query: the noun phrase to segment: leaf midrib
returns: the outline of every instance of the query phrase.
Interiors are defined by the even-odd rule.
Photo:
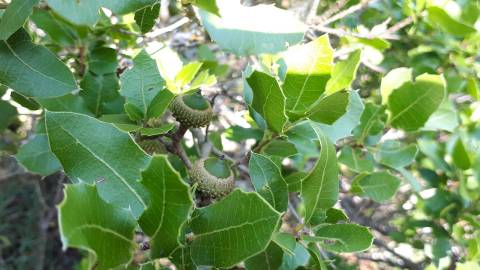
[[[59,128],[63,130],[65,132],[77,142],[82,147],[86,150],[95,158],[108,168],[114,175],[118,177],[121,182],[130,190],[142,205],[145,209],[147,207],[146,204],[138,193],[131,186],[121,174],[119,173],[105,161],[101,158],[98,155],[85,145],[72,134],[62,126],[60,125],[59,124]]]
[[[23,64],[28,68],[32,70],[33,72],[37,73],[46,78],[51,79],[60,83],[67,86],[71,87],[71,85],[70,85],[65,82],[59,80],[53,77],[51,77],[45,74],[34,68],[24,61],[23,60],[13,49],[9,44],[7,41],[3,41],[3,42],[14,56],[16,58]]]
[[[129,239],[115,231],[108,228],[106,228],[96,224],[83,224],[83,225],[76,227],[69,233],[68,238],[72,238],[72,234],[76,234],[77,231],[82,231],[86,229],[96,229],[101,231],[112,235],[129,243],[132,243],[132,240]]]
[[[258,219],[254,221],[247,221],[240,224],[226,227],[219,229],[214,230],[203,233],[198,234],[194,234],[195,237],[198,238],[205,236],[206,236],[217,233],[221,233],[226,231],[238,229],[249,225],[252,226],[253,226],[258,223],[271,220],[271,219],[275,219],[277,218],[273,216],[271,217]]]

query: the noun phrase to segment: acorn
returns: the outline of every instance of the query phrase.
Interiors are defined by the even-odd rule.
[[[214,198],[223,197],[232,191],[235,186],[233,173],[226,161],[213,157],[198,159],[193,165],[189,172],[190,177],[193,182],[198,184],[198,189],[203,192]]]
[[[166,150],[161,142],[157,140],[146,140],[142,139],[138,141],[137,142],[137,143],[144,151],[150,155],[157,154],[166,153]]]
[[[196,93],[182,94],[178,95],[172,102],[170,106],[170,110],[172,111],[173,115],[178,122],[187,127],[191,127],[196,128],[206,126],[211,120],[213,116],[212,108],[209,102],[199,93],[195,92]]]

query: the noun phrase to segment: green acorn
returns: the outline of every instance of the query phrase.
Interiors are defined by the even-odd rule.
[[[225,160],[223,160],[213,157],[199,159],[195,162],[189,172],[190,177],[193,183],[198,183],[198,189],[214,198],[219,197],[225,196],[233,190],[235,186],[233,173]]]
[[[212,120],[213,112],[210,103],[199,93],[191,93],[189,94],[181,94],[176,97],[172,102],[170,106],[170,110],[172,111],[173,115],[178,122],[187,127],[191,127],[196,128],[205,126]]]
[[[144,139],[137,141],[137,144],[147,153],[151,155],[156,154],[166,153],[166,151],[163,145],[160,141],[156,140],[142,140]]]

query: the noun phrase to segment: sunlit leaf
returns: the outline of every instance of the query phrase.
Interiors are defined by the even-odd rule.
[[[299,21],[289,12],[275,7],[271,5],[259,5],[251,7],[247,7],[240,4],[240,1],[226,0],[217,0],[221,18],[207,11],[200,10],[199,12],[202,23],[212,38],[224,49],[232,52],[238,55],[246,55],[266,53],[276,53],[287,49],[287,45],[293,45],[300,42],[303,38],[304,33],[306,29],[305,25]]]

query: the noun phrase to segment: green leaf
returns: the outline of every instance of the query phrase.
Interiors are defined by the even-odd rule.
[[[60,112],[63,111],[74,112],[88,115],[92,115],[92,114],[85,101],[83,98],[77,95],[69,94],[60,97],[50,98],[35,98],[36,102],[37,102],[45,109],[52,111],[56,111]]]
[[[294,46],[288,49],[282,56],[287,68],[286,74],[283,86],[284,93],[286,97],[286,106],[287,110],[296,111],[305,111],[317,100],[325,90],[326,83],[329,79],[333,64],[333,50],[330,44],[328,35],[324,35],[306,44]]]
[[[442,102],[445,96],[445,81],[442,75],[438,75],[423,74],[415,78],[416,82],[407,82],[392,92],[388,100],[388,108],[390,112],[390,122],[393,127],[403,129],[407,131],[414,131],[424,126],[428,119],[437,109]]]
[[[0,84],[0,99],[4,94],[5,96],[5,94],[8,89],[8,87],[4,85]]]
[[[352,192],[356,193],[360,195],[365,195],[378,202],[383,202],[393,197],[401,184],[401,180],[398,178],[385,171],[380,172],[366,173],[359,174],[352,182]]]
[[[343,210],[334,208],[331,208],[327,210],[326,214],[326,218],[325,222],[327,223],[334,224],[339,223],[337,222],[342,221],[346,222],[350,220],[349,219]]]
[[[146,206],[147,195],[143,187],[138,181],[140,177],[140,170],[146,166],[151,158],[139,148],[128,134],[121,131],[112,125],[88,116],[74,113],[63,112],[59,113],[46,112],[46,127],[51,149],[61,163],[66,173],[72,181],[77,182],[81,181],[91,184],[99,181],[98,188],[100,196],[106,201],[120,207],[130,208],[136,218],[140,215]]]
[[[102,115],[105,110],[106,103],[110,102],[114,100],[120,96],[118,91],[120,87],[116,74],[112,73],[100,75],[96,75],[90,72],[87,72],[80,84],[82,91],[80,91],[80,96],[84,99],[86,104],[94,115],[98,116]]]
[[[196,209],[192,217],[191,224],[191,228],[194,235],[191,245],[191,256],[196,265],[202,265],[228,268],[265,250],[270,242],[273,233],[279,224],[280,214],[275,210],[263,199],[256,193],[246,193],[238,189],[235,190],[222,200],[206,207]]]
[[[16,92],[12,91],[10,94],[11,99],[20,105],[30,110],[36,110],[40,109],[40,105],[32,98],[28,98]]]
[[[143,113],[139,108],[134,105],[130,103],[125,103],[124,106],[124,110],[130,119],[134,121],[139,121],[143,119],[144,118],[144,114]]]
[[[270,156],[284,157],[288,157],[294,155],[298,153],[297,148],[296,150],[295,145],[289,142],[288,141],[275,139],[276,140],[272,140],[261,149],[262,152]]]
[[[0,132],[4,131],[12,122],[16,118],[18,113],[16,107],[15,107],[8,102],[0,99]]]
[[[12,0],[10,4],[7,7],[0,21],[0,40],[5,40],[7,39],[20,28],[24,25],[25,22],[32,12],[32,8],[40,1],[38,0]]]
[[[367,152],[363,153],[361,149],[357,148],[354,149],[349,146],[345,146],[342,150],[340,155],[338,159],[339,162],[347,166],[349,170],[357,173],[366,172],[372,172],[374,168],[374,160],[371,154]]]
[[[252,106],[255,111],[262,115],[270,129],[278,133],[282,132],[287,120],[285,113],[285,97],[276,79],[268,74],[258,71],[254,71],[247,79],[248,85],[253,89],[253,99]]]
[[[378,50],[382,52],[387,49],[391,47],[391,43],[386,40],[381,38],[376,37],[374,38],[356,38],[356,40],[360,43],[367,45]]]
[[[289,192],[300,192],[301,190],[301,184],[302,180],[309,174],[307,172],[299,171],[297,172],[295,172],[285,177],[285,181],[287,182]]]
[[[307,113],[308,118],[313,121],[330,125],[336,121],[342,116],[346,113],[347,108],[349,101],[349,93],[346,91],[341,91],[324,97],[317,102]]]
[[[318,246],[313,243],[309,243],[307,247],[307,251],[309,252],[310,256],[309,266],[313,269],[321,270],[325,270],[328,269],[324,261],[322,254],[321,254]]]
[[[241,142],[248,139],[253,139],[258,140],[262,139],[263,135],[263,131],[259,129],[250,128],[246,128],[236,125],[228,128],[224,133],[226,138],[232,141],[239,142]]]
[[[204,63],[198,62],[190,62],[181,69],[178,73],[175,78],[175,83],[177,87],[177,89],[181,89],[192,81],[200,70],[203,64]]]
[[[468,78],[467,85],[467,89],[469,93],[474,99],[479,100],[480,100],[480,86],[479,86],[476,78],[472,76],[473,77]]]
[[[147,115],[151,118],[158,118],[162,116],[168,108],[171,102],[175,97],[175,95],[167,89],[164,89],[158,93],[153,99],[150,104],[148,108]]]
[[[202,23],[209,34],[223,49],[230,51],[238,55],[247,55],[267,53],[276,53],[285,50],[287,47],[298,43],[302,40],[307,27],[298,20],[289,12],[270,5],[259,5],[251,7],[244,6],[237,0],[217,0],[221,16],[221,18],[207,11],[199,10],[200,18]]]
[[[284,253],[282,249],[275,242],[271,242],[267,248],[267,249],[260,253],[254,256],[245,261],[245,266],[247,270],[278,270],[281,265],[283,261],[283,257]]]
[[[472,34],[476,32],[476,29],[472,26],[459,21],[451,17],[445,10],[440,7],[435,6],[431,6],[427,8],[428,14],[428,20],[434,24],[440,27],[444,31],[454,35],[463,37]]]
[[[305,266],[308,262],[310,257],[308,252],[305,247],[301,244],[300,243],[296,243],[296,244],[293,255],[285,253],[283,258],[283,262],[279,270],[287,270],[296,269],[302,266]]]
[[[269,158],[260,154],[252,153],[249,162],[249,170],[252,183],[255,189],[265,200],[269,202],[271,206],[280,212],[286,211],[288,203],[288,189],[287,184],[281,174],[280,168]]]
[[[430,139],[426,138],[421,138],[416,141],[421,152],[427,156],[431,161],[433,163],[434,167],[446,172],[450,172],[451,171],[451,167],[444,161],[445,151],[443,147],[445,145],[441,144],[438,144],[437,140]]]
[[[217,5],[216,0],[190,0],[189,2],[198,7],[215,15],[220,16],[219,9]]]
[[[99,120],[107,123],[111,123],[113,124],[119,129],[126,132],[131,132],[140,130],[142,127],[137,125],[137,124],[128,117],[128,115],[124,114],[105,114],[100,117]]]
[[[103,7],[111,10],[114,14],[121,15],[136,11],[147,6],[152,5],[159,0],[125,0],[121,1],[113,0],[84,0],[80,1],[72,0],[48,0],[48,5],[59,14],[75,24],[93,26],[99,19],[101,13],[100,8]]]
[[[319,127],[312,125],[312,127],[315,132],[320,145],[320,153],[317,161],[314,167],[302,182],[301,195],[304,201],[305,207],[305,223],[309,222],[317,211],[322,210],[326,210],[331,207],[337,202],[339,190],[339,180],[338,176],[339,172],[336,155],[336,151],[335,147],[332,143],[320,129]]]
[[[280,247],[287,253],[291,255],[295,254],[296,239],[292,234],[288,233],[280,232],[276,232],[271,240],[274,242]]]
[[[329,138],[332,142],[336,142],[340,139],[350,137],[354,128],[358,126],[364,107],[361,99],[357,91],[350,91],[350,96],[349,103],[347,107],[347,112],[341,117],[331,125],[321,124],[317,124],[321,129]]]
[[[120,93],[125,96],[127,101],[131,106],[135,106],[143,115],[143,118],[149,118],[148,110],[153,100],[160,92],[164,90],[165,85],[165,81],[160,75],[155,60],[152,59],[146,51],[142,50],[134,59],[134,67],[131,69],[124,72],[121,77],[121,88]]]
[[[314,157],[318,156],[318,152],[317,145],[314,141],[316,138],[316,134],[313,129],[312,124],[316,124],[311,121],[303,121],[292,128],[288,130],[286,134],[289,141],[294,144],[299,153],[301,153],[304,158]]]
[[[142,229],[150,238],[151,250],[150,254],[151,258],[168,257],[176,247],[181,245],[180,239],[182,235],[184,223],[186,222],[194,203],[190,191],[189,186],[183,181],[178,173],[172,167],[165,156],[154,156],[146,170],[142,172],[141,182],[150,194],[150,204],[141,216],[139,220],[139,224]]]
[[[141,32],[145,34],[146,33],[148,32],[154,27],[156,19],[158,18],[160,10],[160,3],[156,3],[151,6],[148,6],[136,12],[134,18],[136,23],[140,28]]]
[[[78,87],[73,75],[67,66],[63,63],[51,52],[46,48],[33,44],[29,36],[25,30],[21,29],[14,34],[6,41],[0,41],[0,83],[5,85],[14,90],[27,97],[55,97],[62,96],[79,88]]]
[[[348,56],[349,57],[345,60],[337,62],[333,68],[331,75],[331,77],[327,83],[326,88],[326,94],[332,94],[338,91],[345,89],[349,90],[350,86],[352,82],[355,78],[360,62],[361,56],[361,50],[356,50]]]
[[[463,170],[466,170],[470,168],[472,164],[472,162],[470,158],[466,148],[462,140],[459,136],[456,136],[451,140],[449,150],[450,154],[452,157],[453,163],[459,168]]]
[[[443,130],[453,132],[459,125],[458,113],[452,103],[446,98],[440,105],[438,109],[430,116],[428,120],[425,124],[422,130],[430,130],[434,131]]]
[[[43,134],[37,135],[28,142],[26,144],[22,145],[15,157],[21,165],[25,167],[28,171],[32,172],[37,173],[43,176],[47,176],[52,174],[62,169],[62,167],[55,155],[51,152],[47,136]]]
[[[62,18],[51,10],[35,9],[30,18],[35,24],[39,28],[43,30],[53,42],[63,45],[74,45],[76,41],[82,37],[89,30],[85,27],[80,27],[73,25],[67,21]]]
[[[167,82],[167,88],[170,88],[170,84],[174,84],[175,77],[180,71],[183,67],[183,63],[178,54],[168,46],[162,45],[152,56],[156,61],[159,71],[161,75]]]
[[[168,133],[171,130],[175,127],[175,124],[171,123],[169,123],[160,127],[150,128],[140,128],[139,130],[141,135],[144,136],[155,136]]]
[[[81,183],[73,185],[66,185],[64,199],[59,206],[59,220],[61,237],[64,248],[69,247],[74,247],[83,249],[95,256],[93,265],[88,266],[100,270],[107,270],[128,263],[132,258],[135,247],[134,236],[134,231],[136,223],[130,212],[124,209],[108,204],[99,197],[97,193],[97,187]]]
[[[317,230],[314,237],[305,236],[303,240],[310,241],[319,242],[322,248],[328,251],[335,252],[357,252],[365,250],[369,248],[373,241],[373,236],[367,228],[356,224],[332,224],[328,225],[324,225]]]
[[[392,91],[398,88],[407,82],[412,81],[412,69],[410,68],[400,67],[402,68],[397,68],[390,71],[382,78],[381,83],[380,89],[382,100],[382,104],[388,104],[388,99]]]
[[[381,134],[385,126],[386,121],[388,116],[385,112],[385,106],[379,106],[369,102],[369,103],[365,104],[365,107],[360,119],[360,125],[354,130],[354,134],[358,139],[359,142],[363,143],[365,139],[369,136],[375,136]]]
[[[98,75],[101,75],[109,73],[116,73],[117,68],[118,64],[117,57],[117,53],[115,49],[107,47],[96,47],[89,53],[88,60],[88,67],[90,71]]]
[[[317,155],[316,144],[311,141],[316,139],[316,135],[312,127],[312,124],[318,126],[328,136],[330,140],[335,142],[343,138],[351,136],[352,130],[359,124],[361,115],[364,108],[360,97],[356,91],[350,91],[350,97],[349,104],[347,108],[347,113],[341,117],[331,125],[316,123],[309,121],[304,121],[296,125],[287,132],[288,140],[293,143],[300,153],[301,153],[306,157],[313,157]]]
[[[202,70],[195,78],[190,84],[190,86],[184,91],[188,91],[214,85],[217,81],[216,77],[214,75],[210,75],[209,70]]]
[[[416,156],[418,152],[418,147],[414,144],[412,144],[405,146],[401,143],[397,141],[392,140],[388,140],[383,142],[381,146],[379,151],[376,156],[377,161],[382,164],[390,167],[396,169],[405,167],[409,165],[414,161]]]

